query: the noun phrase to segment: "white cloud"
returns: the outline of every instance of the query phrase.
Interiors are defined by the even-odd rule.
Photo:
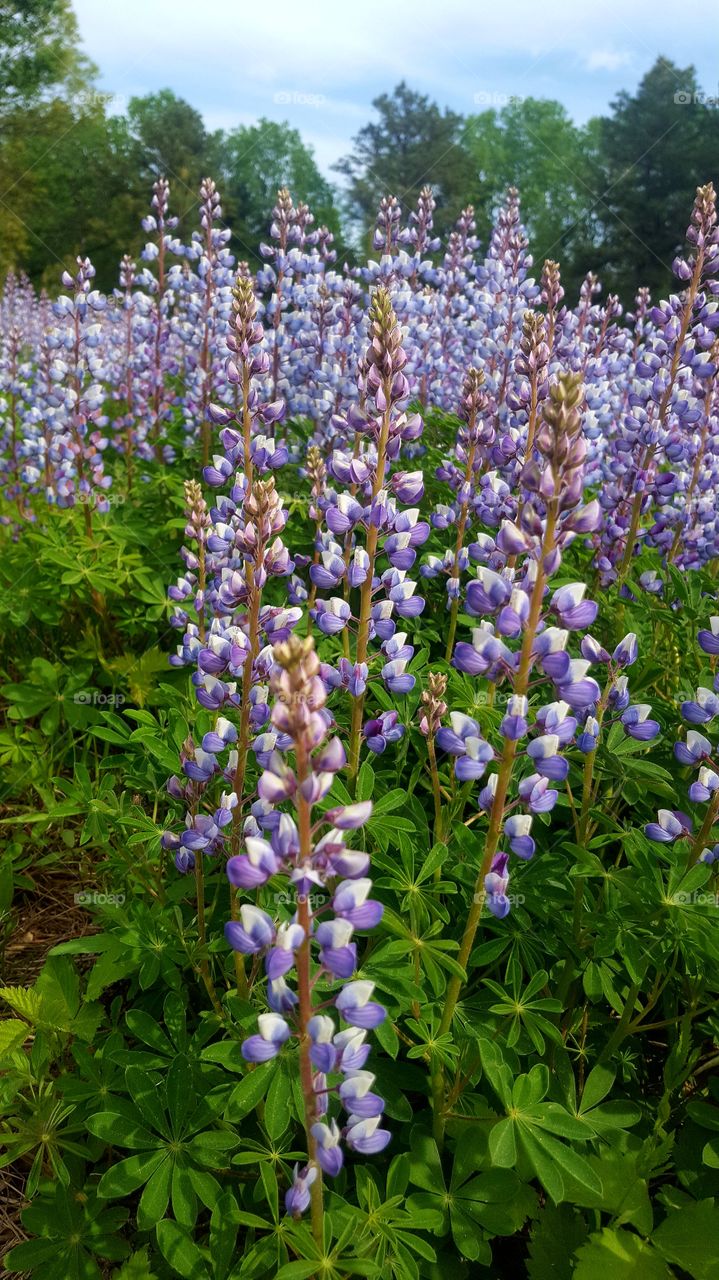
[[[614,72],[622,67],[630,64],[632,59],[629,51],[616,51],[605,49],[596,49],[591,51],[585,60],[585,68],[591,72],[600,71]]]

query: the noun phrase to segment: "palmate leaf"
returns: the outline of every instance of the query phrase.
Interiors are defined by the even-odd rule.
[[[544,1064],[536,1064],[528,1074],[518,1076],[510,1087],[506,1065],[502,1063],[498,1048],[483,1039],[480,1043],[485,1071],[494,1063],[495,1073],[490,1078],[495,1090],[503,1100],[508,1115],[493,1126],[489,1136],[489,1149],[494,1163],[502,1168],[514,1168],[520,1152],[527,1158],[536,1175],[555,1204],[564,1199],[565,1189],[562,1172],[599,1196],[602,1190],[601,1179],[586,1157],[559,1138],[584,1142],[593,1136],[594,1129],[582,1116],[576,1115],[560,1104],[542,1101],[549,1087],[549,1074]]]
[[[149,1230],[164,1217],[171,1198],[176,1221],[191,1228],[197,1219],[197,1199],[212,1210],[220,1193],[217,1181],[205,1170],[227,1167],[230,1152],[239,1141],[233,1132],[203,1127],[214,1119],[214,1111],[209,1098],[196,1105],[188,1058],[181,1054],[172,1059],[163,1088],[160,1077],[134,1066],[126,1068],[125,1079],[131,1102],[121,1099],[114,1103],[115,1108],[89,1117],[87,1124],[90,1131],[109,1145],[133,1149],[138,1153],[115,1164],[104,1173],[97,1194],[106,1199],[124,1197],[144,1187],[137,1209],[137,1222],[139,1230]]]
[[[6,1266],[44,1276],[52,1280],[99,1280],[101,1273],[96,1257],[113,1262],[122,1260],[129,1253],[129,1246],[117,1233],[128,1216],[123,1208],[107,1209],[98,1199],[95,1193],[82,1187],[72,1188],[57,1183],[49,1195],[41,1194],[22,1214],[24,1226],[39,1237],[16,1247],[4,1260]]]
[[[407,1209],[424,1227],[443,1237],[450,1230],[456,1246],[462,1256],[486,1266],[491,1264],[491,1251],[488,1241],[494,1235],[510,1235],[521,1227],[536,1205],[536,1197],[531,1188],[522,1184],[518,1176],[510,1169],[496,1168],[477,1173],[477,1167],[485,1158],[472,1133],[468,1132],[460,1139],[448,1189],[445,1182],[438,1150],[434,1140],[419,1130],[412,1134],[411,1181],[425,1189],[407,1198]]]

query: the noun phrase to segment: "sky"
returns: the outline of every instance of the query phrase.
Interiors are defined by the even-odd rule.
[[[251,4],[244,0],[73,0],[85,49],[100,70],[100,87],[113,96],[115,110],[122,111],[130,97],[169,88],[200,110],[209,129],[253,123],[262,116],[291,124],[313,148],[320,168],[333,181],[332,164],[350,149],[352,138],[372,116],[371,100],[403,79],[414,89],[463,114],[501,106],[512,96],[557,98],[579,124],[604,111],[621,88],[633,91],[660,53],[682,68],[694,64],[705,93],[718,96],[719,24],[710,20],[679,24],[676,0],[512,0],[511,5],[479,0],[367,0],[272,0]]]

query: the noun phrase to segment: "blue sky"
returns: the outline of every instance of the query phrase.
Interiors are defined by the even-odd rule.
[[[661,52],[681,67],[694,63],[703,89],[717,95],[718,38],[711,19],[680,25],[673,0],[603,0],[599,5],[582,0],[514,0],[507,5],[480,0],[401,0],[393,5],[389,0],[304,0],[255,0],[130,0],[73,0],[85,49],[101,70],[100,82],[120,111],[129,97],[169,87],[201,111],[209,128],[228,127],[266,117],[290,122],[313,147],[320,167],[331,178],[331,164],[349,149],[351,138],[371,116],[371,99],[405,79],[414,88],[464,114],[503,103],[511,96],[553,97],[561,101],[579,123],[604,110],[620,88],[633,89]]]

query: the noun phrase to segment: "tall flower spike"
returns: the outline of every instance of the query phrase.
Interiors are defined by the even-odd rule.
[[[532,771],[518,783],[518,796],[534,814],[552,809],[558,794],[548,783],[565,779],[569,768],[560,747],[573,738],[578,723],[571,710],[588,711],[600,697],[599,685],[586,675],[591,660],[571,660],[565,650],[570,630],[584,628],[594,620],[597,605],[585,601],[583,583],[553,593],[547,615],[554,614],[560,626],[548,626],[549,616],[542,617],[547,580],[561,562],[561,549],[578,531],[595,527],[598,507],[580,507],[586,451],[580,408],[584,396],[581,376],[566,372],[551,386],[535,439],[536,457],[526,462],[521,475],[528,496],[517,526],[504,522],[496,543],[501,552],[520,559],[520,570],[508,567],[502,573],[480,567],[477,582],[468,584],[467,610],[497,619],[476,629],[471,644],[458,644],[454,664],[471,675],[483,674],[496,683],[509,681],[512,691],[500,729],[503,740],[500,753],[482,739],[476,721],[460,712],[451,714],[451,728],[441,728],[437,744],[455,757],[454,772],[459,780],[481,779],[491,761],[498,766],[480,793],[480,805],[489,818],[484,854],[457,959],[466,968],[484,906],[500,918],[508,912],[508,858],[499,847],[517,760],[526,755]],[[556,700],[535,715],[535,735],[524,749],[521,745],[530,732],[528,693],[535,666],[555,685]],[[454,975],[448,985],[439,1034],[449,1031],[462,984]],[[514,823],[507,835],[519,857],[531,856],[534,847],[525,825]],[[444,1074],[438,1069],[434,1082],[435,1123],[438,1134],[443,1131]],[[513,652],[507,641],[518,640],[519,650]]]
[[[437,470],[437,478],[447,481],[455,496],[451,507],[442,505],[434,510],[431,521],[434,526],[441,529],[456,524],[454,547],[448,549],[443,560],[431,556],[421,568],[423,578],[431,578],[443,573],[447,575],[447,604],[450,614],[445,660],[451,659],[461,598],[461,574],[467,569],[472,547],[464,549],[465,532],[471,524],[478,483],[486,467],[490,449],[495,439],[495,429],[488,416],[489,400],[484,385],[484,373],[471,366],[465,377],[458,411],[461,423],[457,433],[454,459],[447,459]]]
[[[641,410],[636,467],[628,473],[627,496],[630,500],[630,515],[618,572],[619,582],[623,584],[629,572],[635,552],[643,513],[650,497],[657,452],[665,440],[665,430],[672,417],[680,424],[692,424],[700,412],[690,402],[680,385],[691,360],[691,345],[686,341],[691,325],[699,322],[705,303],[704,287],[716,272],[719,259],[719,230],[717,226],[716,193],[710,183],[698,188],[686,237],[693,251],[687,258],[677,257],[673,264],[674,273],[685,287],[681,297],[674,296],[660,307],[653,309],[652,316],[662,335],[658,351],[649,351],[636,368],[646,379],[644,395],[633,397]],[[662,484],[661,472],[656,483]]]
[[[210,417],[224,427],[219,436],[227,458],[215,457],[211,466],[205,468],[204,475],[206,482],[216,487],[224,484],[237,464],[241,465],[250,484],[256,470],[263,473],[284,465],[288,457],[287,447],[274,440],[274,424],[284,419],[286,406],[283,399],[267,403],[261,401],[256,382],[269,372],[269,358],[263,347],[265,336],[262,324],[257,317],[257,302],[252,277],[241,272],[237,274],[231,292],[231,311],[228,324],[229,332],[226,342],[231,354],[226,363],[227,380],[235,389],[235,404],[233,409],[217,404],[210,405]]]
[[[247,838],[246,852],[228,860],[227,871],[231,884],[245,888],[263,884],[273,875],[284,877],[289,890],[280,899],[296,896],[297,908],[292,920],[275,924],[266,913],[241,909],[239,920],[227,923],[228,942],[245,953],[265,954],[269,1003],[274,1012],[258,1019],[259,1032],[245,1041],[241,1049],[248,1062],[264,1062],[277,1055],[293,1036],[299,1044],[299,1070],[304,1103],[308,1162],[296,1175],[286,1197],[287,1212],[298,1216],[311,1204],[313,1233],[322,1242],[322,1172],[335,1177],[343,1165],[343,1146],[367,1155],[382,1150],[391,1135],[379,1126],[384,1102],[372,1089],[374,1075],[364,1070],[369,1048],[364,1043],[366,1033],[384,1020],[385,1010],[372,999],[374,983],[352,978],[357,966],[356,931],[373,928],[381,918],[382,906],[369,898],[368,856],[345,847],[345,833],[364,825],[373,808],[369,802],[330,809],[314,820],[313,807],[328,794],[335,774],[346,762],[339,739],[327,739],[330,721],[325,711],[326,693],[312,638],[292,636],[274,648],[272,724],[295,759],[291,766],[275,750],[259,783],[259,796],[275,806],[288,801],[293,815],[284,811],[268,839]],[[325,1010],[332,1006],[348,1028],[340,1031],[329,1012],[316,1012],[313,1003],[322,986],[333,987],[345,984],[318,1001]],[[336,1097],[348,1116],[342,1129],[328,1113]],[[330,896],[332,917],[317,914],[313,903]],[[286,982],[294,969],[296,992]],[[326,832],[317,839],[316,830],[324,825]]]
[[[403,370],[407,361],[400,330],[388,290],[380,285],[372,296],[369,315],[369,343],[366,353],[367,412],[357,415],[358,430],[368,433],[372,447],[364,457],[352,457],[347,474],[352,475],[352,466],[363,466],[356,474],[366,496],[366,507],[352,499],[328,506],[326,517],[330,530],[345,533],[362,523],[366,532],[364,555],[357,566],[360,595],[355,664],[361,670],[367,664],[370,639],[374,636],[384,642],[384,653],[389,659],[381,673],[389,689],[398,676],[403,684],[394,691],[407,692],[415,680],[403,671],[414,650],[405,646],[402,633],[402,653],[388,652],[386,646],[393,642],[396,615],[403,619],[417,616],[424,607],[424,600],[415,594],[416,583],[405,577],[415,560],[415,548],[426,540],[430,528],[419,519],[419,510],[398,511],[396,502],[417,496],[416,478],[397,472],[388,485],[389,462],[398,456],[403,442],[416,440],[422,432],[422,422],[418,415],[407,415],[401,406],[409,396],[409,384]],[[352,786],[359,768],[365,687],[353,701],[350,735],[349,768]],[[374,723],[370,721],[363,734],[371,750],[383,750],[388,740],[384,723],[376,733]],[[375,567],[382,537],[391,567],[378,582],[375,578]],[[387,598],[373,603],[373,592],[383,588]]]
[[[544,263],[541,276],[542,300],[547,309],[547,345],[551,356],[554,348],[554,339],[558,314],[564,295],[564,290],[561,284],[559,264],[547,258]]]

